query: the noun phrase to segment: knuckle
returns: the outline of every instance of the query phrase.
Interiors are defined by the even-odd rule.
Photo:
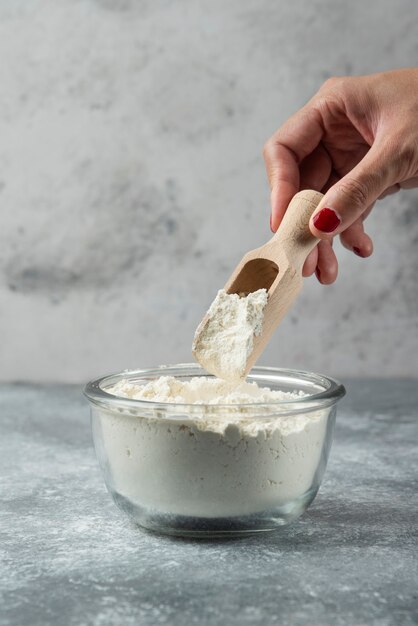
[[[322,88],[328,90],[340,90],[345,87],[347,83],[350,79],[350,77],[340,76],[333,76],[331,77],[330,77],[323,83]]]
[[[271,139],[270,139],[266,141],[263,147],[262,152],[264,159],[266,160],[268,159],[271,152],[272,144],[272,143]]]
[[[339,79],[340,78],[336,76],[332,76],[327,79],[324,82],[322,86],[324,88],[330,88],[334,87],[337,82],[338,84]]]
[[[399,155],[399,164],[400,174],[402,178],[411,176],[415,173],[417,168],[418,152],[418,145],[410,142],[405,142],[402,146]]]
[[[360,180],[354,178],[350,178],[339,183],[338,187],[338,191],[344,196],[349,199],[350,204],[354,205],[357,208],[359,208],[367,205],[369,193],[368,192],[368,185],[364,182]]]
[[[414,175],[418,168],[418,141],[411,141],[410,136],[403,132],[399,133],[391,137],[386,138],[382,148],[382,161],[385,165],[385,169],[386,178],[390,178],[393,182],[399,182]]]

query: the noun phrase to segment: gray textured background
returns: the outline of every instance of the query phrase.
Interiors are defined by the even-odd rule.
[[[41,0],[32,2],[0,0],[0,173],[1,215],[0,244],[1,279],[0,284],[1,379],[77,381],[122,368],[189,360],[191,339],[199,318],[244,252],[268,239],[269,196],[261,154],[264,141],[288,115],[304,103],[329,75],[365,73],[418,63],[417,0],[375,1],[296,0],[292,2],[233,0],[194,3],[190,0]],[[306,281],[305,290],[263,357],[264,364],[312,369],[333,375],[416,375],[418,340],[418,192],[407,192],[379,203],[367,224],[375,243],[376,253],[366,262],[339,248],[340,278],[333,287],[322,287],[313,279]]]

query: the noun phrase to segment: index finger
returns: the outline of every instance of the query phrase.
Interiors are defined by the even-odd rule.
[[[292,197],[299,191],[300,177],[299,167],[301,162],[317,147],[323,137],[323,129],[320,116],[317,110],[308,104],[286,121],[272,136],[265,145],[263,152],[271,190],[272,224],[273,228],[277,227],[281,220]]]

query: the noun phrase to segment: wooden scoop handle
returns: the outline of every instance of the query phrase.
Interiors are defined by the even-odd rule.
[[[312,235],[309,229],[309,219],[323,197],[320,192],[309,190],[303,190],[295,195],[291,201],[288,207],[278,230],[270,242],[284,251],[291,265],[296,269],[301,269],[309,253],[315,246],[319,240]]]

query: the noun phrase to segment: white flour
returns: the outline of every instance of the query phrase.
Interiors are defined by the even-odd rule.
[[[288,400],[293,400],[298,397],[303,397],[303,393],[276,391],[266,388],[260,387],[254,382],[241,381],[237,383],[203,376],[195,377],[185,381],[171,376],[162,376],[144,385],[140,385],[124,380],[114,385],[109,391],[113,394],[118,396],[141,400],[149,400],[155,402],[190,404],[247,404],[265,402],[284,402]]]
[[[225,380],[238,381],[244,377],[247,360],[253,349],[253,338],[261,333],[263,320],[263,312],[267,303],[268,295],[265,288],[241,297],[237,294],[229,294],[224,290],[220,290],[208,311],[204,324],[198,327],[193,345],[193,352],[196,359],[208,372]]]
[[[311,488],[321,457],[329,409],[291,416],[280,415],[279,409],[269,406],[264,417],[254,417],[236,403],[254,403],[293,400],[300,395],[287,392],[277,392],[260,388],[254,383],[243,382],[237,386],[222,381],[201,377],[186,382],[170,377],[162,377],[141,387],[124,380],[107,391],[114,395],[157,402],[192,403],[196,405],[197,415],[186,409],[174,412],[157,413],[156,417],[142,417],[139,409],[136,416],[123,409],[110,411],[94,408],[99,418],[114,489],[121,495],[151,512],[202,517],[242,516],[271,509],[299,498]],[[230,403],[230,407],[213,406],[214,415],[202,406],[199,412],[201,402],[211,405]]]

